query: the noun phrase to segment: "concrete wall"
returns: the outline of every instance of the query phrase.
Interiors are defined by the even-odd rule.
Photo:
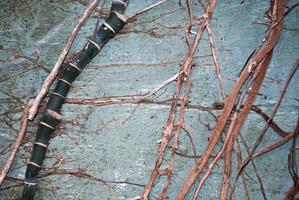
[[[158,145],[169,110],[169,103],[160,103],[171,98],[176,83],[172,83],[150,98],[151,102],[136,105],[127,103],[100,106],[64,104],[62,113],[63,120],[51,142],[44,166],[49,167],[58,163],[57,158],[64,158],[60,168],[75,171],[81,170],[99,179],[113,181],[124,181],[146,185],[157,156]],[[24,0],[20,1],[0,1],[0,102],[0,168],[4,165],[18,130],[23,103],[37,94],[48,73],[23,58],[13,59],[12,52],[20,51],[27,56],[36,57],[39,48],[39,62],[49,69],[53,67],[68,36],[85,7],[78,1],[53,1]],[[125,26],[126,33],[120,34],[108,43],[100,53],[86,68],[76,81],[68,96],[75,98],[107,98],[143,94],[153,89],[165,80],[177,73],[188,50],[184,40],[184,25],[188,22],[187,8],[178,6],[178,1],[170,0],[168,2],[138,17],[136,21]],[[211,26],[218,56],[225,83],[225,89],[228,94],[238,74],[250,53],[262,41],[267,27],[261,24],[268,22],[265,17],[269,1],[235,1],[225,0],[218,2]],[[40,179],[37,199],[131,199],[141,194],[143,187],[126,183],[116,184],[80,178],[70,175],[53,175]],[[295,8],[286,18],[283,33],[275,49],[271,65],[262,88],[256,102],[263,110],[269,113],[286,77],[288,70],[299,54],[299,38],[298,29],[299,9]],[[192,87],[190,101],[192,105],[210,106],[215,102],[222,101],[206,32],[196,52],[192,74]],[[263,182],[268,199],[281,199],[292,184],[287,167],[287,158],[290,142],[282,147],[256,160],[256,164]],[[208,130],[203,122],[207,122],[212,126],[216,123],[208,112],[195,108],[187,108],[186,113],[186,124],[196,144],[198,155],[202,152],[212,131]],[[298,110],[298,71],[290,85],[275,119],[283,129],[289,131],[293,130],[297,122]],[[15,159],[10,175],[21,179],[24,177],[26,160],[30,155],[32,144],[30,140],[37,127],[38,118],[28,126],[25,141]],[[193,159],[176,156],[175,171],[169,191],[169,199],[174,198],[186,175],[194,164]],[[221,160],[203,188],[200,199],[214,199],[218,197],[223,171]],[[259,115],[252,112],[241,132],[250,147],[265,123]],[[81,30],[72,48],[72,52],[81,47],[94,29],[98,13],[94,13]],[[259,185],[253,169],[250,165],[245,172],[251,199],[262,199]],[[155,2],[155,0],[132,0],[126,13],[131,13]],[[16,198],[21,196],[22,187],[15,187],[0,192],[0,199]],[[259,148],[265,147],[281,138],[270,128]],[[190,142],[185,134],[181,134],[179,149],[183,152],[192,155],[192,150]],[[194,1],[194,14],[200,16],[203,11],[198,1]],[[237,188],[237,199],[245,199],[241,181]],[[160,191],[162,182],[158,182],[152,193],[152,198]],[[15,184],[6,180],[2,188]],[[236,172],[236,156],[234,155],[234,175]],[[111,1],[107,1],[103,7],[108,8]],[[243,157],[246,157],[246,151],[242,145]],[[291,1],[288,5],[293,5],[296,1]]]

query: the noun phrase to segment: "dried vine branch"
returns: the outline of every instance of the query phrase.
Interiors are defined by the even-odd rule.
[[[200,21],[198,29],[195,38],[192,43],[188,43],[189,51],[187,56],[180,70],[175,91],[172,99],[170,111],[168,117],[163,134],[163,137],[159,149],[159,151],[155,165],[153,169],[149,180],[142,195],[141,194],[141,199],[147,199],[154,184],[157,177],[161,175],[166,175],[167,179],[164,184],[162,192],[160,198],[165,200],[166,196],[166,192],[170,181],[171,176],[173,172],[173,159],[174,154],[172,151],[172,156],[170,162],[166,168],[161,169],[161,165],[163,160],[164,151],[168,144],[170,139],[173,135],[173,130],[176,126],[177,129],[175,134],[175,138],[174,142],[172,146],[175,151],[177,147],[177,140],[180,130],[184,125],[184,111],[189,95],[190,87],[191,83],[189,78],[191,73],[193,56],[201,38],[204,31],[208,23],[211,18],[216,5],[216,0],[211,1]],[[180,99],[181,91],[183,84],[186,84],[187,88],[185,94],[182,99],[180,106],[180,114],[178,124],[175,124],[176,113],[177,109],[178,100]],[[191,10],[189,7],[189,16]],[[190,17],[190,20],[193,20],[193,17]]]
[[[267,122],[260,133],[254,145],[251,150],[247,159],[246,158],[242,165],[235,180],[235,182],[232,187],[232,191],[233,191],[235,187],[240,174],[244,169],[249,162],[252,161],[253,157],[254,154],[258,146],[262,140],[268,129],[270,125],[269,124],[274,117],[285,94],[287,88],[298,67],[299,63],[299,59],[296,60],[296,61],[289,72],[285,83],[277,99],[276,103],[273,108],[269,118]],[[295,136],[297,131],[297,127],[294,132],[295,132]],[[292,135],[290,133],[286,136]],[[276,145],[280,146],[277,144],[273,146],[277,146]],[[288,138],[287,136],[286,138],[284,139]],[[274,147],[270,147],[271,148],[270,149]]]
[[[224,106],[223,110],[216,126],[214,132],[210,138],[209,142],[202,156],[198,161],[196,166],[192,170],[186,179],[179,193],[178,194],[177,199],[183,199],[186,195],[195,181],[206,165],[209,160],[210,156],[214,149],[226,124],[229,119],[234,108],[239,99],[239,94],[244,85],[252,75],[256,76],[259,81],[251,83],[256,86],[251,89],[258,90],[263,79],[265,72],[259,74],[259,71],[266,71],[271,59],[271,54],[272,50],[277,42],[281,33],[282,25],[283,20],[281,20],[284,16],[284,9],[286,5],[287,1],[281,1],[275,0],[271,6],[272,16],[272,24],[267,33],[266,38],[267,38],[263,45],[257,48],[252,54],[252,56],[249,61],[245,66],[233,87],[230,95],[227,99]],[[241,111],[241,113],[235,125],[232,129],[231,135],[233,136],[237,135],[245,120],[254,101],[256,94],[250,93],[246,100],[247,100],[247,104],[244,104],[244,107]],[[225,142],[226,146],[229,140],[230,136],[227,136]],[[203,181],[200,183],[199,188],[202,186],[204,179],[202,179]],[[278,20],[280,22],[277,24]],[[245,92],[246,95],[246,89]]]
[[[264,67],[258,75],[256,76],[256,80],[251,82],[253,83],[251,92],[248,96],[245,103],[243,108],[240,112],[240,115],[238,115],[238,112],[234,112],[232,121],[230,124],[228,132],[224,143],[216,157],[213,160],[209,166],[207,171],[206,171],[197,188],[194,196],[197,197],[200,189],[208,176],[211,172],[213,167],[215,164],[219,159],[225,150],[230,151],[226,153],[231,153],[232,149],[233,148],[229,147],[229,143],[233,144],[233,141],[239,132],[241,128],[241,127],[245,120],[247,115],[249,114],[250,109],[253,105],[254,101],[254,99],[259,90],[261,86],[261,84],[265,76],[267,68],[268,68],[272,54],[270,54],[270,58],[269,56],[263,63],[262,61],[262,67]],[[229,176],[226,176],[223,182],[227,185],[223,187],[227,190],[228,186]],[[221,196],[221,199],[225,199],[228,197],[222,195],[226,195],[226,191],[222,191]],[[246,93],[245,92],[240,101],[241,103],[243,98],[244,98]],[[231,166],[231,161],[227,164]],[[230,168],[229,166],[227,167]]]

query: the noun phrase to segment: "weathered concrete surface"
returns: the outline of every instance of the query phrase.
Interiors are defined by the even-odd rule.
[[[99,106],[66,104],[63,108],[63,122],[52,141],[44,167],[48,167],[58,162],[54,157],[62,158],[66,161],[61,164],[60,169],[67,169],[75,171],[84,170],[93,176],[109,181],[125,181],[146,185],[157,154],[158,144],[169,109],[168,105],[151,103],[135,105],[126,104]],[[17,131],[23,103],[36,95],[47,73],[24,59],[13,59],[12,51],[20,51],[29,56],[35,57],[39,48],[39,62],[51,70],[71,30],[85,7],[76,1],[24,1],[0,1],[0,57],[1,61],[0,74],[0,168],[3,166]],[[127,34],[120,34],[108,43],[100,53],[76,80],[68,96],[76,98],[95,98],[124,96],[142,94],[154,88],[162,82],[177,73],[187,51],[184,39],[184,25],[188,19],[186,8],[179,7],[178,1],[171,1],[139,17],[137,21],[126,26]],[[263,39],[266,26],[257,23],[266,22],[264,13],[268,10],[268,1],[227,1],[219,1],[211,24],[217,52],[225,83],[225,88],[228,93],[242,66],[251,52]],[[97,181],[83,179],[69,175],[54,175],[40,179],[37,199],[131,199],[139,195],[143,191],[142,187],[126,184],[107,184]],[[297,7],[287,16],[282,36],[274,52],[272,62],[264,84],[256,103],[269,113],[286,77],[289,68],[299,54],[299,42],[298,25],[299,11]],[[209,106],[214,102],[222,101],[208,42],[205,34],[196,53],[195,67],[192,73],[193,83],[190,100],[192,104]],[[287,167],[287,156],[290,143],[264,156],[255,160],[264,184],[268,199],[281,199],[292,183]],[[298,113],[298,71],[291,84],[275,119],[284,130],[292,130],[296,124]],[[197,146],[199,155],[203,150],[211,133],[200,121],[208,122],[211,126],[215,123],[209,113],[196,109],[187,109],[186,114],[187,126]],[[174,198],[186,175],[193,165],[195,160],[176,156],[175,171],[169,193],[170,200]],[[214,199],[218,197],[223,170],[220,164],[215,169],[203,188],[201,199]],[[30,155],[32,143],[28,142],[21,147],[9,175],[20,179],[24,177],[26,160]],[[265,122],[257,115],[252,112],[241,132],[251,146]],[[80,48],[93,31],[96,21],[94,17],[89,19],[78,35],[72,50]],[[255,174],[250,165],[247,170],[250,196],[253,200],[262,198]],[[170,99],[176,84],[172,83],[150,99],[160,101]],[[131,13],[155,2],[154,0],[141,1],[131,0],[127,14]],[[15,198],[20,197],[21,187],[0,191],[0,199]],[[269,130],[260,148],[280,139],[274,131]],[[180,148],[182,152],[191,154],[192,150],[188,138],[182,134]],[[31,137],[36,130],[37,119],[27,128],[27,136]],[[237,190],[237,199],[245,199],[241,183]],[[194,2],[195,14],[200,15],[203,9]],[[153,191],[152,196],[159,191],[162,183],[158,183]],[[6,180],[3,188],[14,184]],[[111,1],[107,1],[103,7],[109,7]],[[290,6],[296,2],[291,0]]]

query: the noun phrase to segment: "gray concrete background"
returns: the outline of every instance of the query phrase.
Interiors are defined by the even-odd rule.
[[[58,161],[54,157],[63,158],[67,161],[61,164],[60,169],[83,170],[95,177],[113,181],[127,181],[146,185],[157,155],[158,145],[170,106],[153,103],[144,103],[139,105],[123,104],[102,106],[65,104],[62,111],[63,121],[51,143],[44,166],[49,167]],[[20,51],[28,56],[37,57],[37,47],[40,51],[39,62],[51,70],[68,36],[85,7],[77,1],[66,0],[58,1],[40,1],[36,0],[0,1],[0,154],[0,168],[4,165],[17,132],[23,103],[37,94],[47,73],[23,58],[13,59],[12,51]],[[170,1],[138,17],[137,21],[126,26],[128,33],[119,35],[109,42],[100,53],[85,69],[75,82],[68,96],[76,98],[91,98],[114,97],[142,94],[151,90],[165,80],[177,73],[186,54],[187,49],[184,40],[184,25],[188,20],[187,9],[179,6],[177,0]],[[228,93],[245,61],[251,52],[263,39],[266,27],[258,23],[266,23],[265,14],[269,6],[267,1],[236,1],[225,0],[218,2],[211,25],[217,53],[225,82],[225,88]],[[142,187],[125,184],[106,184],[96,181],[83,179],[69,175],[54,175],[40,179],[37,199],[131,199],[139,195],[143,191]],[[299,9],[295,8],[286,18],[283,33],[275,49],[271,65],[256,104],[266,111],[270,111],[286,77],[288,70],[299,54],[299,38],[298,29]],[[222,101],[206,33],[197,50],[194,62],[196,66],[192,73],[193,85],[190,100],[193,105],[211,106],[213,102]],[[292,184],[287,167],[287,156],[290,143],[255,160],[265,187],[268,199],[281,199]],[[291,131],[295,126],[298,114],[298,71],[290,85],[275,120],[285,130]],[[200,121],[205,121],[213,125],[215,123],[207,112],[197,109],[186,109],[186,124],[196,144],[198,153],[202,152],[211,133]],[[195,162],[191,159],[177,156],[175,162],[175,171],[169,192],[169,199],[174,198],[186,175]],[[219,187],[221,183],[223,170],[221,161],[205,184],[200,199],[216,199],[219,195]],[[256,113],[251,113],[241,132],[249,145],[253,144],[257,135],[264,125],[264,121]],[[9,175],[20,179],[24,177],[26,160],[30,155],[32,143],[27,142],[21,146]],[[79,33],[71,51],[81,47],[92,33],[96,23],[95,12]],[[249,186],[250,198],[255,199],[262,199],[256,177],[250,165],[246,170],[250,177],[246,177]],[[172,83],[157,93],[151,100],[160,101],[170,99],[176,83]],[[131,0],[126,15],[158,1],[152,0],[141,1]],[[0,199],[19,198],[23,188],[17,187],[0,192]],[[260,147],[264,147],[280,139],[275,132],[270,129]],[[188,138],[182,134],[180,148],[183,152],[191,154],[192,150]],[[37,119],[27,128],[27,138],[32,136],[36,129]],[[200,17],[203,11],[198,3],[194,1],[194,13]],[[245,199],[241,183],[237,188],[237,199]],[[159,190],[162,183],[158,182],[152,193],[152,198]],[[3,187],[9,186],[14,183],[6,181]],[[109,8],[109,0],[103,6]],[[290,1],[288,5],[293,5],[297,1]],[[246,154],[243,148],[244,158]]]

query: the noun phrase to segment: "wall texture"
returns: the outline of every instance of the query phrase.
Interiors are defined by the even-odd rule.
[[[149,101],[138,104],[124,103],[105,105],[83,105],[65,104],[62,111],[63,119],[51,142],[42,174],[46,173],[59,163],[58,173],[41,178],[36,199],[132,199],[140,194],[148,180],[156,158],[160,140],[169,109],[169,100],[174,92],[175,81],[149,98]],[[16,52],[35,59],[49,71],[53,67],[69,34],[86,7],[81,2],[68,0],[54,1],[21,0],[23,1],[0,1],[0,168],[4,165],[19,127],[19,121],[24,103],[37,94],[48,72],[23,57],[16,57]],[[106,99],[140,95],[150,91],[178,72],[188,50],[184,38],[184,25],[189,21],[185,4],[181,7],[176,0],[170,0],[166,3],[139,16],[136,21],[127,25],[122,32],[109,42],[95,59],[85,69],[75,82],[68,96],[77,99],[102,98]],[[264,15],[269,6],[267,1],[236,1],[225,0],[218,2],[211,24],[215,46],[225,84],[225,89],[228,94],[242,67],[251,52],[263,39],[265,33],[267,20]],[[190,96],[190,104],[197,105],[186,110],[186,125],[193,138],[199,155],[202,152],[212,131],[207,128],[206,123],[213,127],[215,122],[209,113],[203,110],[201,106],[210,107],[213,103],[222,101],[206,32],[196,52],[192,77],[192,88]],[[274,52],[273,58],[263,86],[255,103],[269,113],[286,77],[288,70],[299,54],[299,9],[295,8],[286,18],[282,35]],[[291,178],[287,167],[287,156],[290,146],[290,142],[280,148],[255,160],[257,167],[265,188],[268,199],[281,199],[292,184]],[[298,71],[290,85],[275,120],[283,130],[292,131],[296,125],[298,113]],[[9,176],[23,179],[26,161],[30,155],[33,137],[38,121],[38,117],[27,128],[26,137],[17,155]],[[194,164],[194,159],[176,156],[175,161],[175,171],[169,191],[169,199],[174,199],[186,175]],[[222,179],[223,169],[220,162],[204,186],[200,199],[215,199],[219,197],[219,189]],[[257,135],[265,123],[260,116],[252,112],[241,132],[249,146],[253,144]],[[79,49],[94,30],[99,14],[94,12],[79,33],[72,47],[72,51]],[[246,178],[251,199],[263,199],[253,167],[248,165]],[[0,199],[16,198],[21,196],[22,187],[9,187],[16,183],[6,180],[0,191]],[[130,14],[157,1],[153,0],[142,1],[132,0],[126,13]],[[181,134],[179,149],[185,154],[191,155],[193,150],[186,134]],[[264,147],[281,139],[273,130],[269,129],[260,147]],[[194,1],[194,14],[199,16],[204,12],[198,1]],[[244,192],[240,181],[236,193],[236,199],[244,199]],[[157,182],[151,195],[153,199],[160,189],[162,183]],[[109,8],[110,1],[106,1],[102,7]],[[247,155],[242,143],[243,157]],[[236,155],[232,166],[236,167]],[[293,5],[296,1],[290,1],[288,5]]]

